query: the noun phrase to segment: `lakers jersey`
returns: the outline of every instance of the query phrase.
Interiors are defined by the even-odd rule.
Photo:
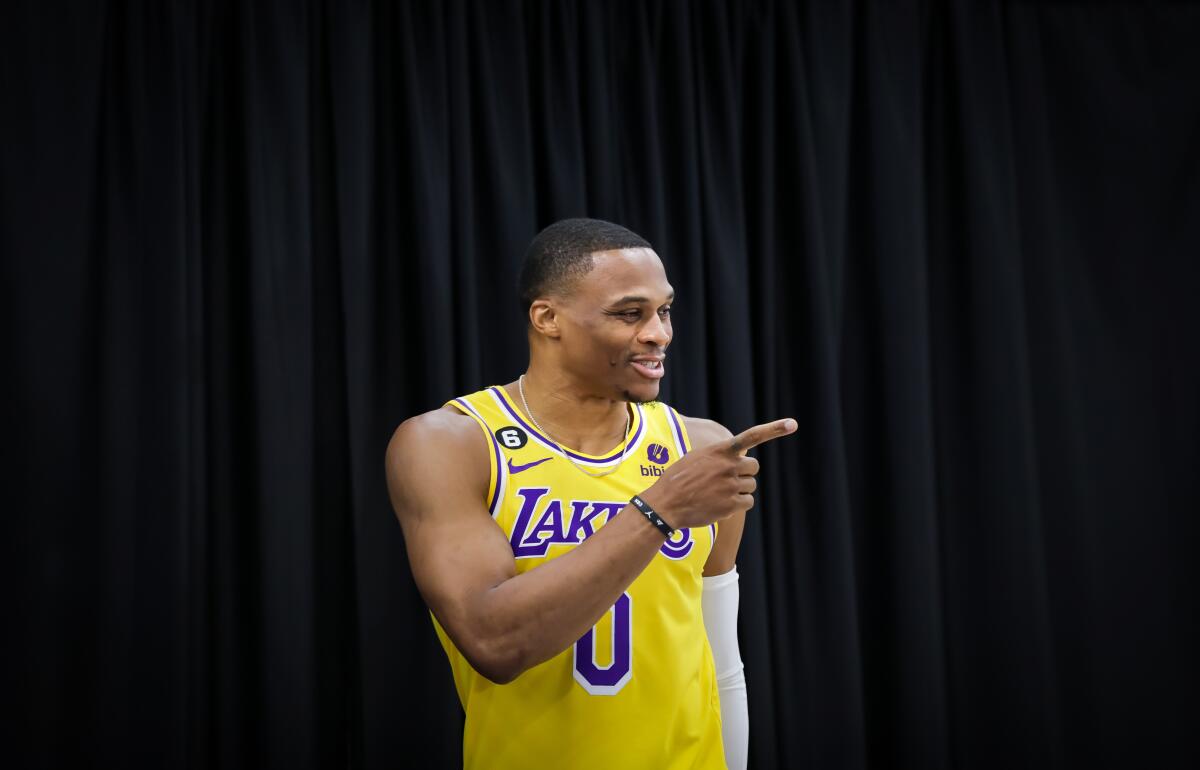
[[[717,526],[678,530],[603,617],[568,649],[528,670],[506,685],[497,685],[475,672],[434,618],[435,629],[450,661],[457,691],[465,712],[464,765],[469,770],[523,768],[706,770],[725,767],[715,672],[701,611],[702,569],[715,542]],[[509,541],[518,573],[526,572],[579,546],[691,448],[683,422],[674,410],[663,403],[631,404],[628,446],[622,461],[622,444],[603,456],[586,455],[557,445],[532,425],[502,387],[497,386],[447,402],[479,423],[488,444],[490,480],[485,502],[494,520]],[[618,467],[609,475],[593,479],[572,466],[562,451],[592,474]]]

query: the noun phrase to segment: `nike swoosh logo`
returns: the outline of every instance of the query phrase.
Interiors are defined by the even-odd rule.
[[[508,467],[510,474],[515,474],[519,473],[552,459],[551,457],[547,457],[527,464],[514,466],[512,458],[508,458]]]

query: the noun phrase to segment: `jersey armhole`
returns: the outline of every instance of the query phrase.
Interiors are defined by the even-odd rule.
[[[671,430],[676,441],[682,444],[682,453],[685,454],[692,450],[692,444],[683,417],[671,406],[667,405],[669,421],[668,429]]]
[[[682,445],[682,454],[692,451],[692,445],[685,422],[680,414],[671,406],[667,404],[669,428],[676,441]],[[712,541],[710,549],[715,546],[720,524],[715,522],[709,525]]]
[[[502,476],[503,469],[499,447],[487,424],[479,414],[467,402],[460,398],[456,398],[446,402],[445,406],[449,406],[469,417],[477,424],[484,435],[486,444],[488,448],[489,476],[488,487],[484,500],[493,519],[497,516],[499,505],[499,488],[503,481]]]

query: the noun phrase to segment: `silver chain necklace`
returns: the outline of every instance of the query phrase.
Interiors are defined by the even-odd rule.
[[[629,431],[631,424],[631,414],[627,411],[627,421],[625,430],[623,448],[619,460],[609,469],[601,473],[594,474],[585,469],[573,460],[570,455],[552,435],[538,423],[531,410],[527,401],[523,385],[524,373],[518,378],[518,386],[524,408],[534,425],[543,434],[550,438],[559,452],[566,459],[580,472],[592,478],[602,478],[616,471],[622,464],[628,451]]]

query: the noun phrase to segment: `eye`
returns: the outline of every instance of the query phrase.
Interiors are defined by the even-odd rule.
[[[668,306],[662,308],[658,311],[660,316],[666,317],[670,315],[672,309]]]

